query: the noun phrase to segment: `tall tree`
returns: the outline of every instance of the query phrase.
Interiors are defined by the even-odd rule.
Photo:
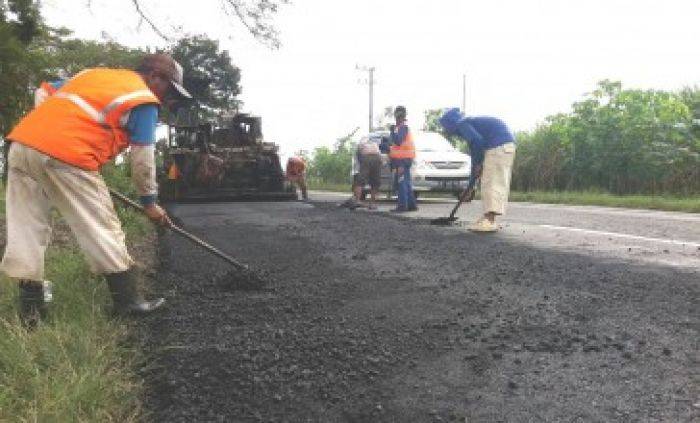
[[[27,0],[0,0],[0,137],[8,132],[12,126],[31,104],[31,88],[36,79],[37,67],[37,57],[30,49],[31,42],[42,33],[43,27],[37,1]]]
[[[41,47],[46,51],[45,60],[45,71],[48,78],[59,77],[69,77],[87,68],[102,67],[134,69],[146,51],[140,49],[127,47],[112,41],[104,42],[97,41],[65,38],[70,33],[66,31],[53,31],[53,35],[43,42]]]
[[[236,98],[240,92],[240,69],[232,64],[230,56],[226,50],[220,52],[218,42],[203,36],[195,36],[179,40],[171,49],[172,56],[183,66],[185,87],[197,102],[191,106],[196,119],[210,119],[238,109],[241,101]]]

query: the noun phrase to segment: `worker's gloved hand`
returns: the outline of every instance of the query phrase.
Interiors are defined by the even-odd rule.
[[[145,214],[155,223],[162,226],[167,227],[172,226],[172,222],[167,214],[163,208],[156,204],[150,204],[152,205],[145,206],[144,209]]]

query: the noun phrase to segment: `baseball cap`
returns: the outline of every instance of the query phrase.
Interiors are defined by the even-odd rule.
[[[141,63],[137,69],[142,70],[150,70],[159,72],[165,77],[169,79],[172,86],[179,95],[188,99],[192,98],[191,94],[183,87],[183,67],[168,54],[162,53],[156,53],[144,56]]]

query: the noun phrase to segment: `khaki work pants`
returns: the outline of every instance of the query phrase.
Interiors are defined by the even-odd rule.
[[[515,153],[515,143],[508,143],[496,148],[486,150],[481,181],[481,195],[483,202],[484,213],[494,213],[500,215],[504,214],[508,200],[513,165]]]
[[[0,268],[10,277],[23,279],[44,280],[44,256],[51,237],[50,211],[52,207],[58,210],[70,227],[93,272],[101,274],[122,272],[130,268],[133,262],[127,251],[124,234],[114,208],[107,186],[98,172],[85,170],[69,165],[14,141],[9,149],[8,180],[6,196],[7,232],[7,244]]]

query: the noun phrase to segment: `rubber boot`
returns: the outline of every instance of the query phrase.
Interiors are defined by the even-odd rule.
[[[44,299],[43,281],[23,280],[18,281],[19,291],[19,315],[22,325],[29,330],[35,329],[41,320],[46,318],[47,308]]]
[[[145,300],[139,291],[137,285],[138,280],[136,272],[133,268],[126,271],[105,275],[113,301],[114,313],[121,316],[134,315],[143,315],[154,311],[161,307],[165,302],[165,298],[159,298],[152,300]]]

